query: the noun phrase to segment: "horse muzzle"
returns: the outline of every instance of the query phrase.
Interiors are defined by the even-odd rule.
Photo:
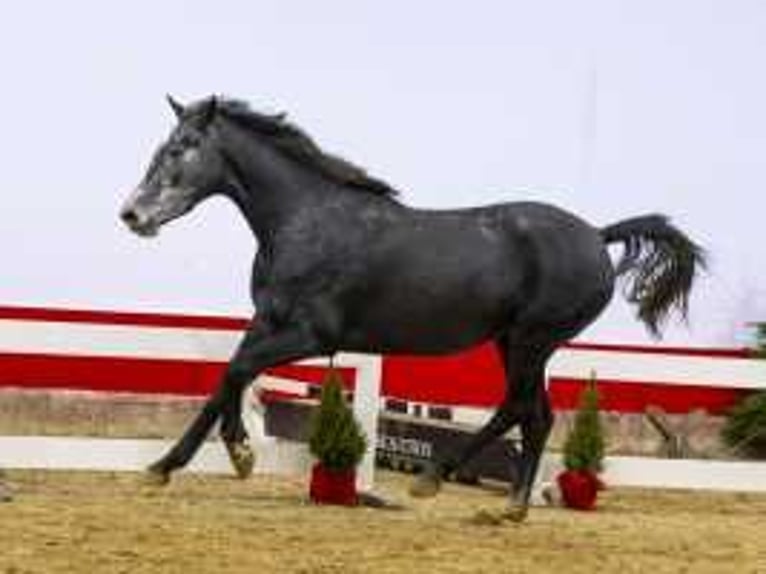
[[[152,237],[157,235],[158,231],[158,227],[154,222],[153,218],[134,208],[126,207],[120,213],[120,218],[128,227],[132,231],[138,235],[144,237]]]

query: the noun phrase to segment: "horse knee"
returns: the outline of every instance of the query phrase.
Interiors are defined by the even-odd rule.
[[[232,363],[227,368],[223,385],[227,385],[237,387],[244,387],[253,377],[253,370],[247,365]]]

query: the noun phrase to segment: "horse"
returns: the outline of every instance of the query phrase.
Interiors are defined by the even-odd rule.
[[[626,298],[637,306],[637,317],[657,337],[673,311],[686,318],[691,287],[705,262],[705,251],[661,214],[646,215],[599,228],[552,204],[524,201],[450,210],[413,209],[400,201],[398,190],[357,166],[320,148],[308,134],[281,114],[264,114],[238,99],[212,95],[186,106],[167,96],[177,122],[169,137],[158,147],[141,182],[121,207],[120,218],[136,235],[150,237],[215,193],[229,197],[242,213],[257,241],[250,287],[255,314],[214,391],[176,444],[147,470],[162,484],[191,459],[216,422],[237,476],[248,477],[255,459],[241,416],[244,391],[264,369],[312,356],[331,356],[341,351],[384,354],[441,355],[493,340],[506,371],[505,395],[493,416],[459,452],[439,453],[432,465],[416,479],[410,493],[416,496],[434,496],[442,483],[491,442],[518,424],[522,435],[517,462],[517,478],[502,516],[517,521],[525,519],[535,474],[554,419],[545,386],[545,367],[553,352],[593,322],[612,298],[617,278],[623,278]],[[614,265],[607,248],[614,243],[624,246],[621,259]]]

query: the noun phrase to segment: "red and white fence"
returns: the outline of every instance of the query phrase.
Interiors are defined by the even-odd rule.
[[[247,322],[236,318],[186,316],[11,307],[0,307],[0,387],[192,395],[206,395],[214,388]],[[549,389],[555,410],[573,408],[583,384],[595,371],[600,384],[603,409],[621,412],[643,412],[648,405],[659,406],[669,412],[686,412],[700,408],[721,414],[748,392],[766,387],[766,361],[754,360],[746,349],[688,349],[575,344],[557,352],[549,368]],[[452,409],[453,419],[478,422],[503,397],[504,385],[500,362],[490,344],[445,358],[392,356],[376,359],[375,380],[368,388],[381,390],[355,394],[371,415],[368,432],[373,435],[378,395],[417,405],[436,405]],[[696,470],[690,474],[679,467],[684,461],[669,461],[674,465],[667,476],[677,477],[667,486],[699,486],[717,488],[723,483],[751,490],[761,484],[766,489],[766,468],[762,465],[740,465],[743,476],[712,483]],[[270,370],[271,389],[290,394],[305,394],[308,385],[321,379],[325,366],[305,363]],[[164,446],[159,443],[142,447],[127,443],[115,451],[111,442],[111,459],[122,456],[123,463],[112,467],[136,466]],[[641,484],[632,469],[636,462],[615,459],[606,469],[622,484]],[[214,457],[197,468],[221,470],[225,462]],[[338,364],[350,384],[358,364]],[[69,446],[61,446],[57,454],[49,451],[49,458],[66,457]],[[16,451],[41,453],[40,449],[16,444]],[[736,469],[730,466],[715,471],[717,478]],[[653,476],[662,476],[664,471],[654,469]],[[83,462],[93,468],[93,460]]]
[[[206,395],[215,387],[247,321],[233,318],[0,307],[0,386],[165,394]],[[643,412],[647,405],[657,405],[669,412],[684,412],[701,407],[715,414],[725,411],[745,393],[766,387],[766,362],[751,360],[747,349],[693,349],[577,344],[558,351],[549,367],[549,388],[555,409],[573,409],[583,383],[595,371],[600,383],[603,409],[620,412]],[[502,397],[505,387],[499,360],[490,344],[443,358],[392,356],[382,358],[381,395],[418,403],[485,409],[494,406]],[[290,392],[302,393],[301,383],[316,382],[322,375],[321,367],[289,366],[276,369],[272,373],[297,381]]]

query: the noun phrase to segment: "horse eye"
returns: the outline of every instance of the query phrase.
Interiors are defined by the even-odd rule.
[[[190,137],[183,137],[179,143],[181,147],[186,148],[195,148],[199,146],[199,142],[196,138]]]
[[[169,157],[173,158],[177,158],[181,156],[183,154],[184,150],[184,149],[178,146],[173,146],[168,148],[166,153],[167,153]]]

